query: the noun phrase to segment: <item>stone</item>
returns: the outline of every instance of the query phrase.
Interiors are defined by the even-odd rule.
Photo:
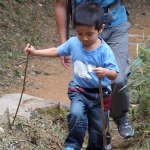
[[[0,130],[2,134],[3,132],[4,131],[10,132],[8,131],[12,128],[11,127],[9,116],[9,110],[7,107],[4,113],[5,114],[0,115]]]
[[[56,102],[52,100],[47,100],[40,98],[32,96],[25,94],[23,94],[21,102],[18,110],[17,115],[22,116],[28,119],[30,119],[32,112],[36,110],[36,108],[56,108],[60,107],[60,103]],[[0,99],[0,115],[3,115],[8,107],[9,111],[10,115],[14,117],[15,114],[18,106],[21,94],[22,93],[15,93],[13,94],[8,94],[4,96],[1,98]],[[65,107],[65,104],[62,104],[62,106],[64,105]]]

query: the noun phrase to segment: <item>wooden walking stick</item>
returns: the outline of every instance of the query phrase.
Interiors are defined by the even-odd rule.
[[[25,68],[24,75],[23,86],[20,98],[16,112],[13,120],[12,125],[13,125],[16,118],[19,107],[22,99],[23,93],[25,90],[25,82],[27,69],[28,63],[29,55],[28,53],[26,60]],[[35,33],[39,18],[42,6],[43,5],[39,4],[38,10],[35,23],[34,26],[33,32],[30,40],[29,47],[31,47],[32,41],[33,43],[34,33]]]
[[[103,139],[103,143],[106,150],[107,150],[107,146],[106,133],[105,123],[104,110],[103,96],[102,87],[101,78],[99,78],[99,86],[100,100],[101,108],[101,112],[102,116],[101,114],[102,118],[102,125]]]

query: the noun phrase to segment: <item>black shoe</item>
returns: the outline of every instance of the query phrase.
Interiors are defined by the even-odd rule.
[[[125,115],[116,119],[114,119],[114,122],[117,124],[119,135],[121,138],[129,138],[133,136],[134,134],[134,129],[129,120],[127,116]]]

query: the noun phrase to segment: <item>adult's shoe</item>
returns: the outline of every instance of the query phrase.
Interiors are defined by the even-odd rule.
[[[127,115],[124,115],[116,119],[114,119],[114,122],[117,124],[119,136],[122,138],[129,138],[133,136],[134,134],[134,129],[132,125],[129,120],[129,119]]]

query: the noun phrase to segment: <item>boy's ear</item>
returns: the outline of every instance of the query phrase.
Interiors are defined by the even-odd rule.
[[[102,33],[103,29],[104,31],[105,25],[106,24],[102,24],[101,29],[100,27],[99,33]]]

